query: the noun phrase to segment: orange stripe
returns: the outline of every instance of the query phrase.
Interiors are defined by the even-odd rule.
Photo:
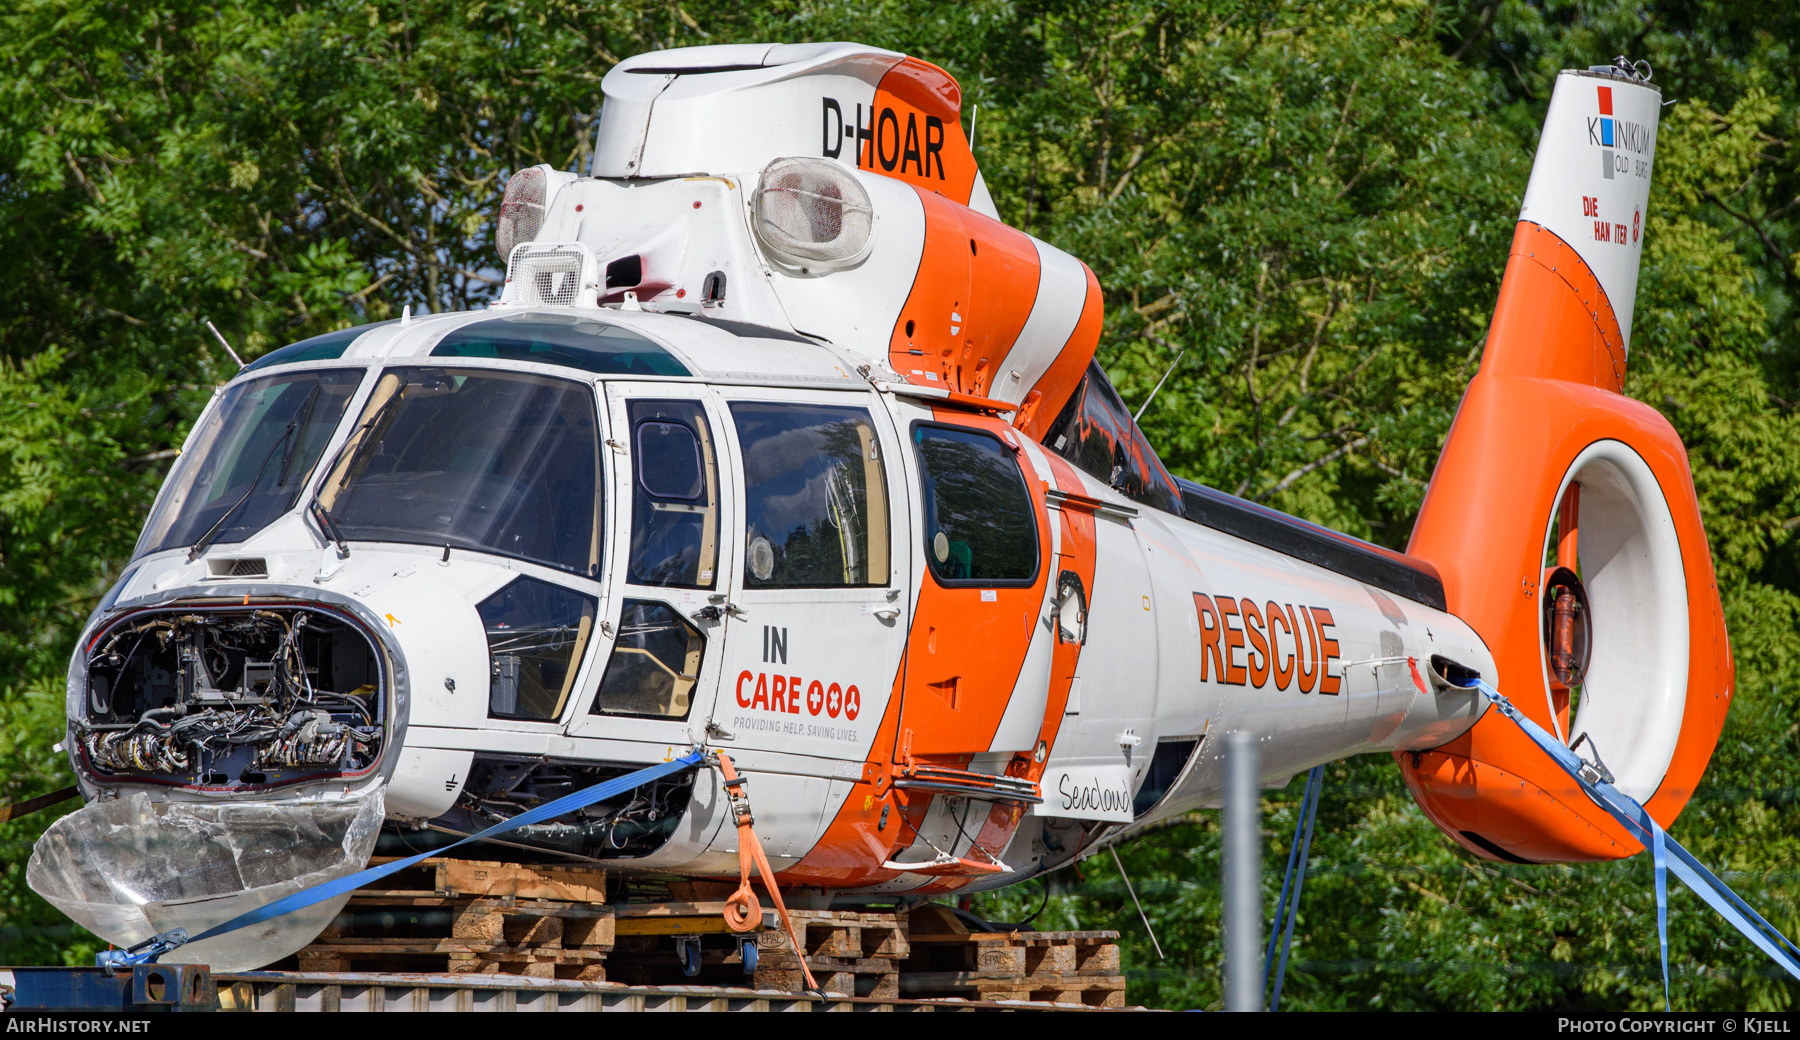
[[[873,104],[874,140],[863,146],[860,165],[967,205],[979,170],[960,122],[961,88],[944,69],[909,56],[890,68],[878,85]],[[884,109],[894,112],[891,122],[882,119]]]
[[[1028,235],[970,210],[962,217],[972,255],[970,320],[964,327],[960,355],[956,360],[959,389],[984,396],[993,392],[994,377],[1013,348],[1034,307],[1041,278],[1041,269],[1037,248]]]
[[[777,875],[785,883],[807,883],[851,887],[878,883],[898,876],[897,872],[880,870],[881,864],[914,840],[913,829],[923,823],[923,805],[909,809],[891,788],[893,751],[896,746],[905,674],[904,666],[897,671],[894,686],[862,773],[815,846],[800,861]],[[885,827],[881,826],[884,808],[889,813]]]
[[[1549,378],[1621,391],[1626,367],[1624,339],[1610,302],[1591,269],[1574,250],[1553,233],[1535,223],[1519,221],[1480,369],[1485,374]]]
[[[1022,749],[1008,765],[1007,774],[1040,781],[1056,742],[1078,666],[1081,644],[1055,642],[1044,716],[1037,739],[1046,749],[1041,762],[1032,752],[1036,749]],[[1050,510],[1050,520],[1061,524],[1061,537],[1054,567],[1059,574],[1064,568],[1078,572],[1091,605],[1096,569],[1096,520],[1091,514],[1076,510]],[[972,843],[975,849],[966,856],[978,862],[997,860],[1011,842],[1024,812],[1018,806],[994,803]],[[1059,457],[1046,453],[1058,489],[1073,496],[1080,493],[1084,486],[1074,467]],[[920,894],[934,894],[958,890],[974,883],[979,876],[941,878],[916,890]],[[1058,574],[1051,574],[1050,581],[1058,581]]]
[[[943,587],[921,566],[921,590],[908,640],[906,704],[902,721],[902,761],[909,738],[912,755],[939,765],[964,767],[973,755],[989,751],[1019,676],[1035,629],[1053,562],[1045,523],[1047,512],[1041,483],[1029,480],[1038,528],[1040,557],[1036,581],[1030,587]],[[962,428],[985,431],[1005,439],[1017,436],[1000,420],[937,409],[936,418]]]
[[[1022,774],[1034,781],[1040,780],[1064,719],[1072,682],[1078,673],[1081,644],[1059,642],[1055,643],[1050,684],[1050,691],[1039,739],[1046,747],[1045,762],[1031,762]],[[1063,527],[1057,569],[1071,569],[1080,576],[1090,608],[1093,601],[1096,578],[1096,518],[1090,513],[1076,510],[1065,509],[1055,511]],[[1058,489],[1072,495],[1082,492],[1084,485],[1077,471],[1064,459],[1046,451]]]
[[[890,338],[890,365],[913,384],[966,392],[967,388],[950,381],[953,360],[960,352],[960,341],[972,301],[971,280],[971,256],[963,220],[974,212],[928,191],[919,190],[925,217],[924,243],[913,285]]]
[[[880,869],[883,862],[913,841],[933,798],[925,792],[894,792],[890,782],[910,758],[960,768],[991,747],[1023,665],[1053,565],[1042,484],[1029,479],[1040,536],[1039,579],[1029,588],[993,588],[994,601],[984,603],[980,587],[940,587],[921,560],[919,601],[912,615],[905,658],[862,775],[814,848],[798,864],[780,873],[784,882],[861,886],[893,879],[898,873]],[[960,427],[990,432],[1003,440],[1018,436],[1000,419],[936,408],[934,418]],[[883,805],[891,807],[887,828],[877,830]]]
[[[1079,319],[1064,348],[1037,383],[1015,419],[1016,427],[1035,441],[1041,441],[1044,433],[1055,420],[1074,392],[1094,355],[1104,319],[1104,305],[1097,279],[1091,270],[1083,263],[1087,286],[1083,309]]]
[[[918,272],[890,339],[890,364],[912,383],[983,397],[991,393],[994,374],[1010,352],[1032,311],[1041,276],[1037,251],[1030,237],[932,192],[917,188],[925,214],[925,235]]]

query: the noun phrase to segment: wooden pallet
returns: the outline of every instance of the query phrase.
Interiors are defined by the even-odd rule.
[[[982,1000],[1037,1000],[1105,1007],[1124,1007],[1125,986],[1116,931],[1034,932],[969,932],[953,918],[929,906],[914,910],[910,937],[911,955],[901,966],[898,991],[907,997],[941,997],[972,996]]]
[[[605,871],[589,867],[538,866],[437,858],[391,876],[380,890],[358,890],[335,922],[295,958],[301,971],[457,972],[603,981],[640,985],[719,985],[797,991],[803,986],[802,959],[824,991],[880,999],[930,997],[1052,1001],[1103,1007],[1123,1007],[1124,989],[1116,932],[972,932],[945,906],[927,905],[908,912],[791,911],[803,952],[798,956],[769,908],[753,935],[758,963],[747,976],[738,937],[723,926],[723,900],[704,898],[724,892],[726,883],[670,890],[675,899],[654,903],[605,904]],[[700,941],[701,974],[688,977],[676,952],[677,939]]]
[[[805,985],[799,961],[773,910],[765,908],[760,930],[748,937],[756,943],[757,965],[753,975],[745,976],[736,936],[723,927],[722,902],[618,905],[617,935],[611,979],[635,985],[729,985],[797,991]],[[790,912],[816,982],[828,992],[893,1000],[899,994],[898,963],[908,950],[904,915],[842,911],[794,911]],[[699,975],[686,976],[675,951],[677,938],[697,938],[702,946]]]
[[[899,994],[899,963],[910,951],[904,914],[845,911],[789,911],[805,952],[805,961],[819,987],[826,992],[881,999],[896,999]],[[759,961],[755,976],[756,988],[798,990],[804,986],[804,977],[790,941],[783,931],[765,930],[759,938]]]
[[[1125,980],[1123,976],[1054,976],[1005,979],[974,972],[907,972],[900,976],[899,994],[912,999],[941,999],[961,996],[986,1001],[1009,1000],[1027,1000],[1110,1008],[1125,1007]]]
[[[361,938],[315,943],[298,953],[299,970],[307,972],[384,972],[501,974],[586,981],[605,981],[605,951],[547,949],[537,946],[445,939],[401,939]]]
[[[791,910],[789,914],[808,957],[904,959],[910,954],[906,914],[848,911],[817,911]]]
[[[452,897],[508,897],[578,903],[605,904],[606,870],[585,866],[528,865],[434,857],[382,880],[383,889],[359,889],[355,897],[368,901],[391,897],[415,897],[425,895]],[[399,857],[373,857],[371,866],[391,862]]]
[[[327,929],[296,956],[301,971],[417,971],[503,973],[537,977],[605,981],[604,963],[616,940],[612,908],[594,904],[518,898],[360,893]]]

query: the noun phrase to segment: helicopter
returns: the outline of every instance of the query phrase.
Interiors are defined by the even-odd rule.
[[[1557,78],[1480,368],[1460,404],[1406,553],[1380,547],[1169,474],[1094,356],[1104,318],[1101,288],[1085,263],[1001,221],[962,126],[960,87],[928,61],[854,43],[707,46],[640,54],[610,70],[589,174],[531,166],[507,180],[496,235],[506,286],[490,307],[349,327],[268,352],[221,386],[186,438],[127,568],[89,619],[69,668],[66,749],[88,806],[52,827],[32,859],[31,884],[91,930],[126,945],[239,893],[260,901],[367,861],[378,831],[465,836],[566,794],[700,747],[726,752],[754,790],[757,837],[790,903],[814,907],[959,894],[1016,884],[1221,798],[1225,735],[1252,734],[1266,787],[1350,754],[1391,753],[1426,816],[1477,857],[1533,863],[1618,859],[1641,847],[1468,687],[1475,676],[1503,685],[1539,724],[1588,751],[1666,826],[1688,801],[1717,741],[1733,688],[1731,656],[1686,452],[1666,419],[1622,394],[1661,94],[1643,73],[1608,65]],[[652,878],[732,879],[741,851],[725,791],[701,769],[509,834],[510,852]],[[289,936],[211,962],[265,964],[306,943],[342,902],[297,917]],[[154,856],[124,837],[158,829],[226,837]]]

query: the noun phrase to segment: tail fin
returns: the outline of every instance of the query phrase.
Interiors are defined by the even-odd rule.
[[[1628,791],[1666,825],[1685,807],[1713,751],[1732,694],[1733,666],[1685,447],[1660,413],[1623,395],[1661,93],[1636,74],[1603,67],[1558,75],[1479,372],[1463,399],[1421,511],[1408,552],[1436,565],[1444,579],[1449,606],[1488,642],[1499,670],[1496,684],[1544,727],[1575,741],[1583,733]],[[1505,721],[1490,715],[1460,739],[1430,752],[1399,755],[1408,786],[1429,817],[1467,849],[1486,858],[1535,862],[1613,859],[1641,848]]]

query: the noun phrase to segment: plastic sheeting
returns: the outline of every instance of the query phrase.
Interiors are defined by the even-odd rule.
[[[362,870],[372,853],[384,816],[383,790],[379,787],[357,799],[329,802],[208,804],[152,802],[144,792],[90,805],[55,822],[37,842],[26,873],[29,886],[79,924],[115,945],[127,947],[178,926],[194,934],[284,896]],[[178,948],[161,958],[164,962],[208,964],[217,972],[259,968],[301,949],[327,926],[350,898],[347,894],[272,920]]]

